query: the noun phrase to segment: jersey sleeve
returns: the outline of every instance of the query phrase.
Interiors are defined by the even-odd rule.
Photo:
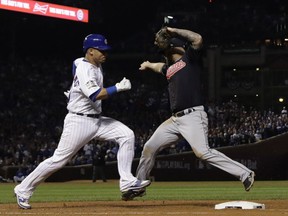
[[[101,86],[99,86],[99,77],[97,77],[97,73],[95,73],[95,68],[93,68],[93,66],[86,64],[82,64],[78,66],[76,71],[76,75],[78,79],[80,88],[83,93],[86,97],[90,97],[93,93],[94,94],[101,89]]]
[[[79,63],[84,60],[84,57],[79,57],[81,58],[78,58],[73,61],[72,68],[72,75],[74,78],[75,72],[76,74],[76,69]]]
[[[166,63],[165,66],[164,64],[161,70],[161,73],[166,76],[167,72],[168,66]]]

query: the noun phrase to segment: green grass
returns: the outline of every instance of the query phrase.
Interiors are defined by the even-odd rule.
[[[195,182],[153,182],[147,189],[147,195],[141,198],[136,198],[143,200],[271,200],[275,199],[282,200],[288,200],[288,181],[256,181],[250,192],[244,191],[243,185],[238,181],[223,181],[225,182],[211,181]],[[31,199],[34,202],[75,201],[119,201],[121,195],[117,180],[111,180],[106,183],[99,182],[93,183],[91,181],[54,183],[44,183],[40,184]],[[15,203],[15,198],[13,194],[14,183],[0,183],[0,203]]]

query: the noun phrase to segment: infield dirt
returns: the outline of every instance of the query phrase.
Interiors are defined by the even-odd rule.
[[[154,216],[173,215],[197,215],[201,216],[205,215],[214,216],[275,216],[288,215],[288,204],[286,200],[254,200],[254,202],[265,204],[265,209],[255,209],[251,210],[233,209],[215,210],[215,205],[225,201],[202,201],[148,201],[135,200],[131,201],[106,201],[84,202],[65,202],[33,203],[33,208],[30,210],[20,210],[16,204],[0,204],[0,215],[35,215],[39,216],[50,215],[74,216],[76,215],[80,216],[91,215],[120,215],[145,216],[150,215]]]

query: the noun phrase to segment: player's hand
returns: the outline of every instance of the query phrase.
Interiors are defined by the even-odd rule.
[[[68,98],[69,98],[70,90],[68,90],[64,92],[64,95]]]
[[[125,77],[118,83],[116,83],[116,86],[115,84],[117,91],[118,92],[129,90],[131,89],[131,83],[129,79],[127,79]]]
[[[139,70],[143,70],[141,71],[148,69],[150,68],[148,67],[152,64],[148,61],[145,61],[140,65]]]

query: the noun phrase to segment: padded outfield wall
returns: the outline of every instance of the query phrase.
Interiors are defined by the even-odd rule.
[[[244,144],[237,146],[231,146],[216,149],[233,159],[242,163],[256,172],[256,180],[288,180],[288,133],[286,133],[257,143],[249,144]],[[211,166],[204,162],[196,158],[192,151],[179,154],[175,154],[166,156],[158,156],[156,160],[155,165],[151,173],[151,178],[156,181],[176,181],[221,180],[234,180],[236,178],[219,169]],[[67,166],[55,173],[46,180],[53,182],[57,181],[82,180],[92,179],[92,165],[84,165],[82,166]],[[119,177],[116,162],[108,162],[106,166],[106,175],[107,179],[118,179]],[[0,175],[6,178],[12,179],[18,167],[2,167],[0,170]],[[134,174],[140,159],[135,159],[133,163],[133,172]]]

